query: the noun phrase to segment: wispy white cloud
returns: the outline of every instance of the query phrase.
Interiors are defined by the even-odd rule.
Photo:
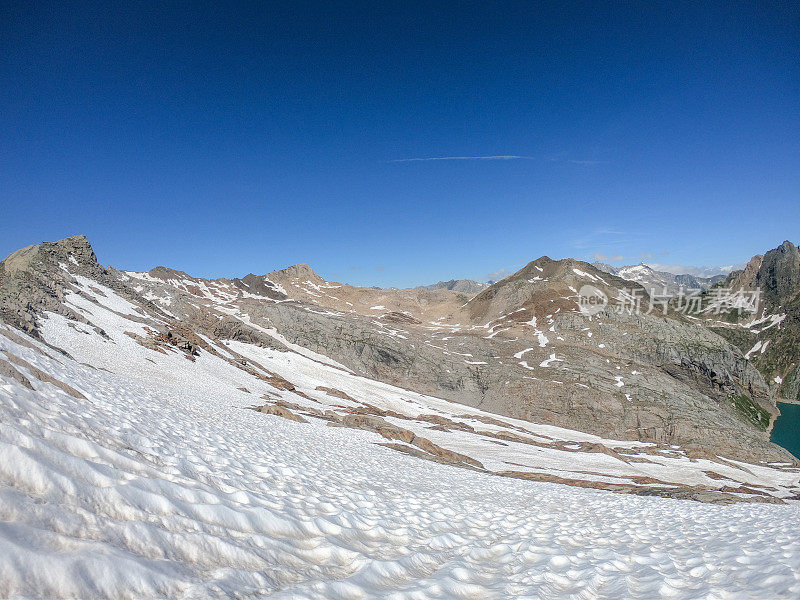
[[[570,241],[570,245],[579,250],[586,250],[597,251],[603,254],[610,254],[624,246],[633,238],[641,234],[625,232],[608,228],[598,228],[592,231],[582,232]]]
[[[499,161],[522,160],[543,160],[537,157],[524,155],[483,155],[481,156],[451,156],[429,157],[414,157],[389,160],[389,163],[421,162],[434,161]],[[565,162],[577,165],[583,165],[587,166],[604,164],[609,161],[600,160],[557,158],[552,157],[545,159],[552,162]]]
[[[507,276],[511,274],[511,272],[504,268],[499,269],[486,275],[483,279],[485,281],[490,281],[494,282],[499,281],[503,279]]]
[[[419,157],[396,159],[387,161],[393,163],[414,162],[437,161],[466,161],[473,160],[480,161],[499,160],[503,161],[512,160],[535,160],[536,157],[519,155],[490,155],[486,156],[454,156],[432,157]]]
[[[624,258],[621,254],[613,254],[607,255],[596,252],[594,254],[595,261],[598,262],[610,261],[615,262],[622,261]]]
[[[664,257],[670,254],[670,251],[663,251],[658,253],[648,252],[639,252],[639,256],[642,261],[651,260]]]

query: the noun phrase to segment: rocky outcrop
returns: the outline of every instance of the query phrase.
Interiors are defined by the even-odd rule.
[[[63,305],[64,290],[69,288],[71,279],[59,266],[69,264],[95,276],[103,276],[103,270],[98,264],[93,250],[84,236],[74,236],[55,243],[45,242],[16,251],[0,263],[0,319],[24,331],[36,335],[36,317],[47,311],[56,313],[84,323],[84,318]]]
[[[65,292],[87,293],[76,288],[73,275],[80,275],[110,288],[125,298],[140,306],[143,316],[149,313],[161,317],[166,316],[160,308],[141,296],[138,292],[120,280],[119,272],[112,268],[106,269],[99,264],[92,248],[85,236],[78,235],[55,242],[46,242],[19,250],[0,262],[0,319],[38,338],[38,323],[45,313],[50,312],[61,315],[74,321],[96,327],[92,323],[64,303]],[[96,288],[92,294],[102,294]]]
[[[303,423],[308,421],[300,415],[293,412],[288,408],[284,406],[276,404],[268,404],[256,408],[257,411],[266,414],[278,416],[290,420]]]
[[[274,300],[285,300],[289,297],[283,290],[266,276],[258,276],[253,274],[249,274],[241,279],[235,279],[231,282],[245,293],[263,297]]]
[[[23,375],[8,361],[0,357],[0,375],[7,377],[16,381],[28,389],[34,389],[29,379]]]
[[[19,357],[6,351],[1,352],[9,362],[28,371],[38,380],[55,386],[66,392],[75,398],[86,399],[83,394],[68,384],[54,377]],[[13,377],[25,385],[27,381],[26,387],[32,387],[29,380],[26,378],[21,379]],[[13,371],[6,367],[5,371],[13,376]]]
[[[781,305],[788,303],[795,299],[800,291],[800,251],[792,242],[785,241],[779,247],[769,252],[765,255],[755,278],[755,285],[763,290],[766,296],[765,300],[774,304]]]

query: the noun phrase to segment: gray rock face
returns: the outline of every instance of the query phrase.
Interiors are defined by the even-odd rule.
[[[435,284],[425,286],[421,286],[425,289],[430,289],[434,290],[439,289],[444,289],[469,294],[475,294],[487,287],[487,284],[473,280],[460,279],[460,280],[439,281]]]
[[[778,396],[789,400],[800,400],[800,251],[792,242],[787,241],[764,255],[754,255],[744,270],[731,273],[719,286],[733,290],[761,290],[762,302],[756,315],[725,315],[725,321],[719,317],[710,317],[712,328],[750,355],[750,360],[773,386]]]
[[[708,329],[674,315],[632,314],[609,307],[592,316],[580,312],[576,290],[590,282],[612,298],[632,283],[579,261],[540,259],[475,295],[464,306],[455,290],[367,290],[327,282],[305,265],[240,279],[202,280],[162,267],[143,275],[100,268],[84,237],[25,249],[0,264],[3,320],[32,329],[45,310],[76,318],[59,300],[70,284],[59,263],[113,288],[142,307],[143,314],[167,315],[188,340],[191,332],[219,339],[233,339],[282,349],[292,343],[328,357],[357,374],[497,413],[593,433],[609,438],[681,444],[698,452],[751,460],[792,460],[788,453],[770,443],[766,432],[777,410],[769,385],[738,348]]]
[[[59,266],[68,264],[90,277],[101,278],[105,276],[105,271],[98,264],[93,251],[85,236],[74,236],[56,243],[45,242],[41,244],[24,248],[13,253],[0,263],[0,316],[6,322],[27,332],[36,333],[35,320],[36,316],[46,311],[54,312],[79,321],[84,319],[67,308],[61,302],[65,288],[70,286],[70,279]]]
[[[795,299],[800,289],[800,251],[795,245],[788,241],[784,241],[779,247],[766,253],[755,279],[756,286],[764,290],[768,300],[775,304],[781,305],[790,302]]]
[[[241,279],[235,279],[231,281],[244,292],[259,296],[263,296],[273,300],[283,300],[287,299],[286,293],[280,289],[277,285],[265,276],[258,276],[253,274],[249,274]]]
[[[533,345],[522,337],[488,339],[470,332],[431,336],[415,326],[406,326],[388,335],[364,317],[325,317],[287,303],[248,311],[258,322],[268,322],[292,342],[334,358],[358,374],[500,414],[582,430],[606,437],[675,443],[741,458],[763,456],[786,460],[784,452],[768,442],[766,436],[732,404],[731,396],[750,394],[768,421],[775,408],[763,379],[735,348],[705,329],[655,317],[620,316],[610,312],[589,323],[583,315],[567,314],[554,318],[552,325],[566,342],[522,354],[522,359],[538,354],[527,369],[513,356]],[[606,339],[605,348],[589,347],[583,329],[588,325],[595,330],[595,339]],[[538,365],[554,353],[560,359],[547,367]]]

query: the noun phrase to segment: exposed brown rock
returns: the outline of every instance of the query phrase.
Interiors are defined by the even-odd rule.
[[[2,353],[7,357],[8,361],[26,369],[35,377],[41,381],[46,383],[50,383],[76,398],[83,399],[87,399],[82,393],[69,385],[55,378],[21,358],[3,349]]]
[[[32,390],[34,389],[29,379],[16,370],[8,361],[0,359],[0,375],[13,379],[25,387]]]
[[[301,416],[294,413],[286,407],[275,404],[268,404],[255,408],[256,411],[263,413],[282,417],[283,418],[298,422],[306,423],[308,421]]]
[[[387,313],[386,313],[380,317],[381,320],[392,323],[405,324],[420,324],[423,322],[409,314],[401,312],[392,311]]]
[[[363,414],[346,414],[339,419],[338,425],[375,432],[387,439],[392,439],[399,440],[406,443],[412,443],[415,438],[415,434],[411,431],[397,426],[388,422],[384,419],[378,416]]]
[[[324,392],[328,395],[355,402],[355,399],[354,399],[343,391],[328,387],[322,386],[318,386],[314,389]]]
[[[416,436],[410,441],[413,445],[429,453],[449,461],[457,463],[464,463],[477,468],[483,469],[482,463],[470,457],[444,448],[432,442],[426,438]]]

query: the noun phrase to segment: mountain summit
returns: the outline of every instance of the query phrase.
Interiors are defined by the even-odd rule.
[[[319,275],[306,263],[300,263],[288,267],[281,270],[273,271],[266,276],[271,279],[282,279],[286,278],[293,279],[298,279],[306,281],[311,281],[315,283],[324,282],[324,279]]]

